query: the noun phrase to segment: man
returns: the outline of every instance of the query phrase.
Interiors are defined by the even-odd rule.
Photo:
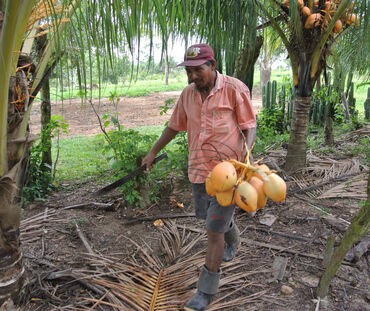
[[[184,66],[190,83],[183,91],[175,107],[168,125],[164,130],[161,136],[141,163],[146,165],[148,170],[152,168],[152,163],[157,153],[169,143],[179,131],[188,131],[189,165],[188,174],[192,187],[196,218],[206,220],[207,238],[207,248],[205,262],[198,281],[196,295],[185,304],[185,310],[195,311],[204,310],[210,303],[213,297],[218,291],[219,282],[221,275],[220,267],[222,260],[229,261],[233,259],[236,250],[240,243],[239,231],[233,220],[234,205],[223,207],[218,204],[216,198],[208,195],[205,190],[205,179],[214,166],[223,159],[232,158],[240,160],[246,155],[245,142],[250,148],[255,139],[255,132],[256,122],[250,100],[249,90],[245,84],[234,78],[221,74],[215,70],[216,64],[212,48],[205,44],[196,44],[189,47],[185,54],[184,61],[177,66]]]

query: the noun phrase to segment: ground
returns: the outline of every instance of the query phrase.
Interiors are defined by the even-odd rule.
[[[197,274],[203,261],[205,241],[202,223],[193,216],[191,192],[185,176],[171,181],[172,194],[166,195],[157,203],[144,208],[128,206],[118,189],[106,195],[96,196],[91,195],[101,187],[94,179],[82,183],[75,182],[60,187],[42,202],[34,202],[25,207],[21,230],[23,252],[28,273],[27,285],[22,296],[25,311],[74,310],[179,310],[178,307],[146,307],[134,306],[147,301],[154,303],[152,296],[141,298],[145,293],[144,286],[164,289],[172,293],[167,300],[178,306],[185,300],[194,288]],[[328,238],[334,234],[336,246],[351,220],[358,210],[358,202],[365,199],[366,168],[357,158],[346,155],[335,158],[319,158],[313,154],[309,155],[310,169],[297,176],[289,176],[282,169],[285,150],[270,150],[262,161],[275,169],[285,178],[288,186],[288,194],[285,202],[277,203],[271,201],[253,217],[238,208],[236,212],[236,221],[241,231],[242,243],[234,262],[222,265],[223,275],[220,291],[209,310],[224,310],[295,311],[324,310],[325,303],[315,301],[315,290],[323,270],[323,256]],[[368,255],[366,253],[357,260],[346,260],[340,268],[330,287],[326,310],[364,311],[370,310],[369,275]],[[124,98],[117,107],[121,117],[121,124],[128,128],[145,125],[162,125],[169,117],[159,115],[160,106],[169,98],[178,98],[179,92],[166,92],[138,98]],[[65,103],[52,105],[52,113],[63,115],[70,127],[68,135],[93,135],[100,131],[96,116],[88,105],[81,111],[80,105]],[[31,118],[31,131],[38,132],[38,106],[34,105]],[[336,147],[340,149],[343,141],[355,142],[362,135],[368,135],[369,130],[342,138]],[[144,277],[139,277],[137,273],[144,275],[155,274],[155,283]],[[324,179],[327,183],[310,190],[308,185],[319,184]],[[345,182],[340,195],[332,195],[341,185]],[[105,112],[106,107],[104,99],[100,105],[100,113]],[[255,100],[257,111],[261,102]],[[157,223],[158,218],[164,222],[163,226]],[[352,191],[355,184],[359,191]],[[176,284],[175,295],[171,291]],[[345,179],[337,178],[344,175]]]

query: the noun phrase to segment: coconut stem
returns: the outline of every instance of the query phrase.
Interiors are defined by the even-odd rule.
[[[228,161],[233,164],[236,168],[242,168],[243,170],[241,175],[239,179],[242,181],[245,175],[245,172],[250,171],[250,170],[256,172],[261,176],[264,181],[267,181],[267,174],[260,169],[249,164],[249,159],[246,164],[233,159],[229,159]]]

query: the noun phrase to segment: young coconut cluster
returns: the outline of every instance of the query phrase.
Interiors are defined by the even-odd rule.
[[[276,174],[276,172],[269,169],[266,164],[258,165],[250,165],[248,159],[246,164],[235,160],[232,159],[223,161],[216,165],[206,178],[206,191],[211,196],[216,196],[218,203],[222,206],[228,206],[236,203],[239,207],[248,212],[253,212],[264,207],[268,198],[276,202],[280,202],[284,200],[286,196],[286,184],[282,178]]]
[[[316,27],[320,27],[325,29],[331,20],[333,16],[337,10],[342,0],[333,0],[325,1],[325,7],[320,7],[318,0],[314,1],[312,9],[308,8],[308,1],[298,0],[297,2],[297,6],[305,20],[304,28],[311,29]],[[353,25],[358,26],[360,22],[359,18],[356,14],[352,13],[354,4],[354,1],[351,4],[334,24],[333,33],[339,33],[342,28],[346,25],[355,24]],[[289,0],[286,0],[281,4],[289,8]]]

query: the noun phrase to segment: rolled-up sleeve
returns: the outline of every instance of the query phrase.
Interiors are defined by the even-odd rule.
[[[242,131],[251,128],[256,127],[256,122],[255,113],[254,113],[250,98],[250,94],[248,89],[245,89],[247,90],[241,92],[237,92],[236,96],[235,111],[236,109],[237,120],[238,124]]]
[[[176,131],[186,131],[187,129],[187,116],[184,108],[183,101],[183,94],[181,94],[181,95],[175,106],[174,110],[169,121],[168,126],[170,128]]]

